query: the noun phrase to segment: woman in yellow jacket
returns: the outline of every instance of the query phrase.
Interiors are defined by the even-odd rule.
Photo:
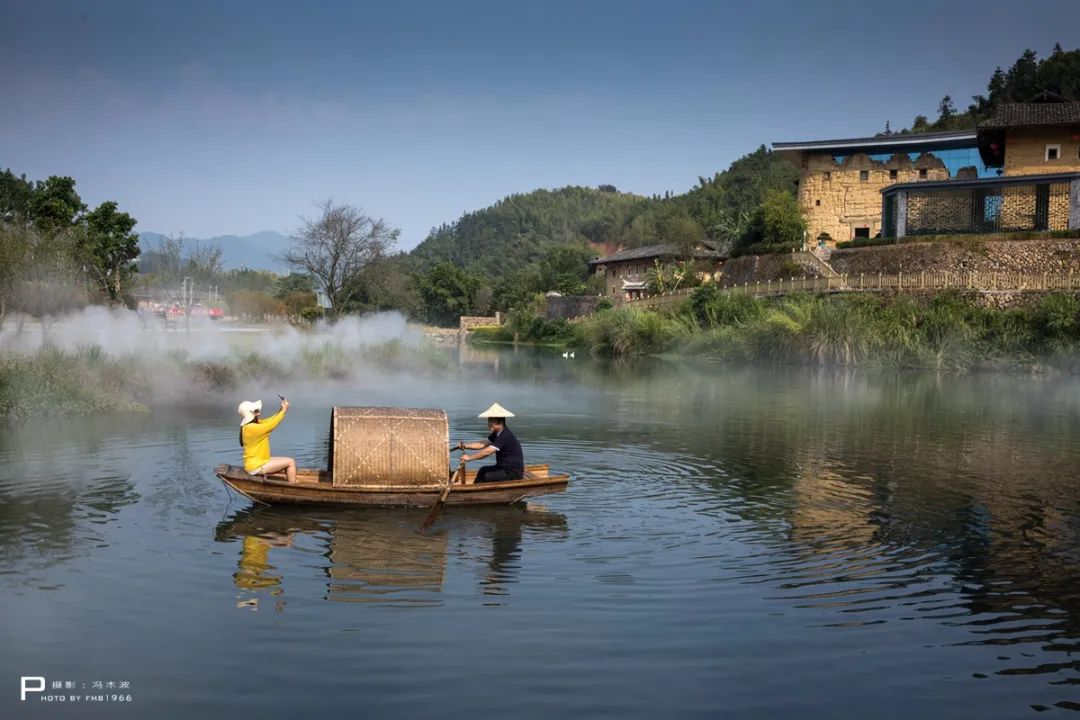
[[[280,411],[266,420],[260,420],[262,401],[246,401],[239,404],[238,411],[242,418],[240,434],[240,440],[243,450],[244,469],[247,473],[264,475],[285,470],[288,482],[296,482],[296,461],[290,457],[273,457],[270,453],[269,435],[284,417],[289,407],[289,402],[283,398]]]

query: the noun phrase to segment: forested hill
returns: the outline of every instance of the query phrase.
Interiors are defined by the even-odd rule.
[[[603,252],[604,248],[633,247],[661,242],[683,243],[694,239],[733,240],[744,234],[750,216],[769,190],[793,190],[798,174],[795,167],[762,147],[711,177],[699,177],[697,184],[685,193],[646,197],[620,192],[613,186],[563,188],[510,195],[487,208],[467,213],[454,223],[436,228],[408,256],[414,270],[424,271],[446,260],[471,269],[493,280],[539,261],[553,247],[566,246],[581,248],[584,254]]]
[[[549,248],[559,245],[584,246],[588,243],[611,243],[650,202],[647,198],[620,192],[610,185],[598,189],[572,186],[553,190],[543,189],[509,196],[486,208],[465,214],[457,221],[434,229],[410,254],[419,268],[426,268],[447,260],[463,266],[473,267],[485,274],[497,276],[535,261]]]

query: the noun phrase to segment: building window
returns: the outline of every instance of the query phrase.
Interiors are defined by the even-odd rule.
[[[892,168],[889,172],[889,178],[892,180],[896,180],[898,177],[898,170]]]
[[[821,204],[820,198],[815,201],[815,206],[820,206]]]
[[[824,180],[827,181],[831,181],[831,171],[825,171],[824,174]]]
[[[924,168],[919,170],[919,180],[923,180],[928,178],[928,170]]]
[[[1061,147],[1058,143],[1054,145],[1046,145],[1045,150],[1045,161],[1057,161],[1060,157],[1061,151]]]
[[[860,181],[865,182],[869,180],[869,171],[865,170],[861,170],[859,174]]]
[[[869,239],[870,235],[870,229],[871,228],[867,227],[854,228],[854,238],[864,238]]]

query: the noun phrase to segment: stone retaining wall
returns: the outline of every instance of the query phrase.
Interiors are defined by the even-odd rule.
[[[727,287],[749,283],[785,280],[795,277],[825,277],[824,272],[816,260],[809,253],[797,252],[791,253],[760,255],[748,255],[730,259],[724,264],[720,281],[721,285]]]
[[[589,315],[594,313],[600,298],[596,296],[550,296],[545,299],[545,316],[547,320],[568,319]]]
[[[983,307],[998,309],[1018,308],[1038,302],[1046,296],[1047,292],[1018,290],[1008,291],[965,290],[952,290],[951,292],[968,299]],[[924,291],[918,291],[904,290],[903,296],[929,301],[941,294],[941,291],[928,290]],[[899,291],[892,290],[878,293],[879,298],[894,299],[900,295]],[[1055,291],[1080,296],[1080,292],[1063,290]]]
[[[501,325],[502,321],[501,314],[497,312],[494,317],[466,316],[459,317],[459,331],[465,332],[477,327],[488,327]]]
[[[941,241],[834,250],[828,262],[841,275],[913,273],[924,272],[1019,272],[1028,274],[1080,272],[1080,239],[1057,240],[969,241]]]

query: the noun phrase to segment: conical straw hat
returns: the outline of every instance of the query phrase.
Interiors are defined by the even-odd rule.
[[[504,418],[515,417],[514,413],[507,410],[497,403],[494,403],[485,411],[478,415],[479,418]]]

